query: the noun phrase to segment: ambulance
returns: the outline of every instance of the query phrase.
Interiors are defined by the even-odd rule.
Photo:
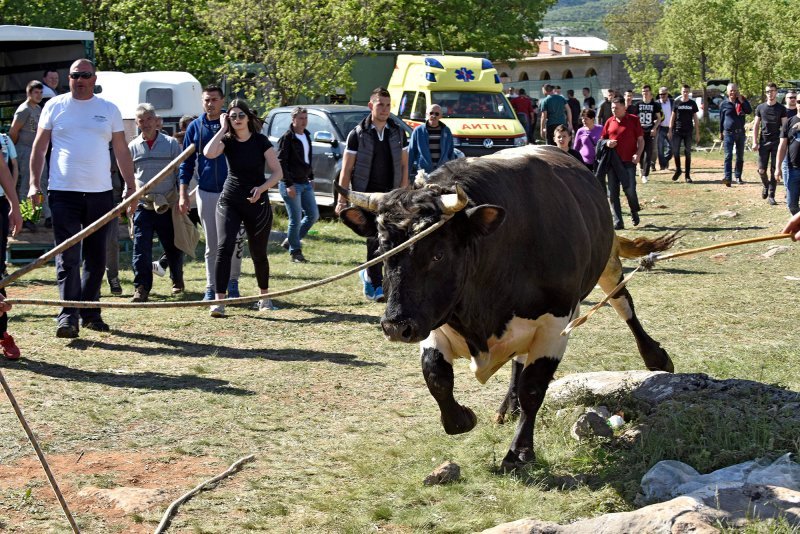
[[[525,132],[508,100],[502,91],[503,87],[496,70],[489,59],[465,56],[439,55],[424,56],[401,54],[397,58],[395,67],[388,86],[392,101],[393,112],[413,128],[425,123],[427,106],[434,103],[442,107],[442,120],[453,133],[455,146],[468,156],[479,156],[492,153],[505,148],[526,145],[528,141]]]

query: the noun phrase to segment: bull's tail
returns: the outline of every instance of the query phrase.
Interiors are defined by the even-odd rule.
[[[618,252],[620,257],[628,259],[633,259],[642,257],[655,252],[662,252],[671,248],[680,237],[680,230],[670,233],[664,234],[656,238],[650,239],[643,237],[638,237],[634,239],[629,239],[616,234],[616,238],[618,245]]]

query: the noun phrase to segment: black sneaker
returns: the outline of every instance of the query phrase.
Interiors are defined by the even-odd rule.
[[[184,284],[183,280],[181,280],[173,282],[172,289],[172,294],[175,295],[179,294],[184,292],[185,288],[185,284]]]
[[[735,183],[741,185],[745,183],[741,177],[737,177],[739,178],[735,178]]]
[[[731,181],[729,180],[724,179],[723,178],[722,183],[725,187],[731,187]]]
[[[99,332],[109,332],[111,327],[101,319],[98,319],[93,321],[83,322],[82,326],[88,329]]]
[[[767,186],[763,186],[762,188],[762,192],[761,193],[762,199],[767,199],[768,195],[768,190]]]
[[[777,205],[777,203],[774,197],[771,196],[767,198],[769,206],[770,205]]]
[[[636,227],[640,224],[640,219],[638,215],[638,213],[632,213],[631,216],[633,226]]]
[[[614,229],[617,230],[623,230],[624,228],[624,224],[621,222],[614,224]]]
[[[291,255],[291,262],[296,263],[308,263],[308,261],[303,255],[301,251],[297,250],[298,251],[294,251]]]
[[[686,183],[692,183],[693,181],[688,173],[685,175],[685,179]]]
[[[68,323],[64,323],[59,325],[56,332],[56,337],[61,338],[76,338],[80,335],[77,327],[73,325]]]
[[[122,287],[118,278],[109,278],[108,282],[110,289],[110,293],[117,296],[122,295],[123,291]]]
[[[676,169],[672,177],[672,181],[677,181],[682,173],[683,172],[679,169]]]

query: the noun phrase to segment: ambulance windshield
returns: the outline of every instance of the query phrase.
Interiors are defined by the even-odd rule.
[[[431,102],[441,105],[443,118],[472,118],[495,119],[514,119],[515,117],[505,97],[501,93],[478,92],[443,91],[435,91],[431,93]]]

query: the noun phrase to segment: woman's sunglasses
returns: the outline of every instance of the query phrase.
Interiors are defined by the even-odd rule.
[[[247,114],[243,112],[239,112],[238,114],[236,113],[231,113],[227,116],[233,121],[238,119],[242,120],[246,118],[247,118]]]

